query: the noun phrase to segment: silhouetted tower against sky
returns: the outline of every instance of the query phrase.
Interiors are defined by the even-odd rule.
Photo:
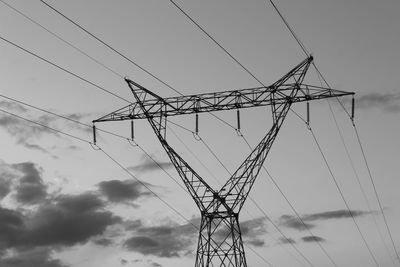
[[[201,213],[201,219],[195,267],[202,267],[208,266],[240,267],[247,266],[239,221],[239,214],[285,118],[289,111],[292,104],[296,102],[305,102],[313,100],[348,95],[352,95],[352,93],[303,84],[303,80],[313,58],[309,57],[302,62],[281,78],[270,86],[221,92],[163,98],[130,80],[126,80],[136,100],[131,104],[92,122],[147,119],[199,209]],[[188,114],[255,107],[270,105],[273,121],[272,127],[224,185],[218,190],[211,188],[207,183],[166,141],[167,117]]]

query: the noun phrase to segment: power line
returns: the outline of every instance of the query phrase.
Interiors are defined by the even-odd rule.
[[[345,197],[331,168],[316,137],[311,127],[309,127],[309,129],[316,144],[321,155],[328,170],[333,181],[348,211],[348,212],[352,219],[361,237],[363,242],[367,249],[371,257],[377,266],[379,266],[379,265],[365,238],[365,237],[360,228],[353,214]]]
[[[345,142],[343,134],[340,128],[335,115],[332,108],[330,101],[328,101],[328,105],[332,116],[334,120],[335,125],[340,137],[342,143],[344,147],[345,152],[352,169],[363,197],[369,211],[373,219],[376,228],[382,242],[388,255],[391,259],[394,265],[396,265],[390,253],[381,231],[378,225],[378,223],[373,212],[368,199],[365,191],[363,187],[351,156],[348,148]]]
[[[272,0],[269,0],[270,4],[271,3],[275,10],[278,14],[290,32],[291,34],[299,45],[307,57],[311,54],[307,51],[307,50],[305,46],[301,41],[300,39],[296,34],[290,25],[279,10],[275,4]]]
[[[384,221],[388,234],[390,237],[391,242],[396,255],[399,262],[400,264],[400,257],[398,252],[392,235],[388,224],[378,192],[375,185],[374,179],[371,172],[363,147],[358,131],[354,123],[353,124],[357,138],[363,157],[365,164],[367,168],[370,180],[373,187],[376,198],[380,208],[381,213],[383,217]]]

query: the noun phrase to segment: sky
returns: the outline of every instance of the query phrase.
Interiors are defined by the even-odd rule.
[[[97,123],[97,146],[92,146],[91,121],[135,101],[123,78],[127,77],[163,97],[178,95],[167,84],[184,95],[256,87],[260,84],[236,63],[202,32],[169,1],[47,0],[48,3],[120,53],[119,55],[38,0],[0,0],[0,74],[0,266],[86,267],[125,266],[153,267],[194,266],[197,241],[200,214],[146,120],[135,121],[135,142],[126,141],[131,135],[129,121]],[[393,245],[400,251],[400,185],[399,174],[400,92],[397,79],[400,67],[400,34],[399,1],[352,0],[348,1],[282,0],[275,3],[314,58],[316,65],[332,88],[355,93],[355,129],[347,114],[351,109],[351,97],[341,99],[344,108],[335,100],[311,101],[310,106],[310,131],[302,119],[306,118],[306,104],[298,103],[288,115],[270,151],[241,214],[240,219],[248,266],[400,266]],[[176,0],[177,4],[256,77],[269,86],[306,57],[269,1],[212,1]],[[167,132],[167,141],[215,189],[226,181],[250,152],[245,140],[254,147],[271,127],[271,110],[267,107],[241,110],[241,138],[233,128],[208,114],[199,115],[199,141],[194,138],[195,116],[172,117]],[[236,126],[236,111],[214,113],[231,125]],[[316,70],[310,67],[306,79],[307,83],[321,86]],[[375,187],[391,236],[388,232],[375,192]],[[117,134],[111,136],[100,129]]]

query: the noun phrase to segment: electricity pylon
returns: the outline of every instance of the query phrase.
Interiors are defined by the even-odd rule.
[[[289,111],[292,104],[298,102],[306,102],[314,100],[355,94],[347,92],[309,85],[302,83],[313,58],[309,57],[295,67],[280,79],[270,86],[221,92],[163,98],[127,78],[126,80],[136,100],[131,104],[98,119],[93,122],[147,119],[193,199],[201,212],[201,219],[195,267],[247,267],[239,222],[239,214],[285,118]],[[167,117],[188,114],[255,107],[270,105],[273,121],[272,127],[224,185],[217,191],[210,187],[207,183],[166,141]]]

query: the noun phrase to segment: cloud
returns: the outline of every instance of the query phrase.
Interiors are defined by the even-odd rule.
[[[21,212],[0,207],[0,250],[6,248],[31,249],[37,247],[51,247],[53,248],[71,246],[78,244],[86,243],[89,239],[103,234],[107,227],[121,222],[121,218],[114,216],[111,212],[103,210],[104,204],[96,195],[88,193],[77,195],[63,195],[50,202],[40,205],[38,209],[25,215]]]
[[[337,219],[356,217],[358,217],[370,214],[370,212],[363,211],[357,210],[351,210],[350,212],[347,210],[336,210],[334,211],[329,211],[325,212],[302,215],[299,220],[298,216],[288,215],[282,215],[279,220],[280,225],[290,228],[296,229],[302,231],[308,229],[314,228],[316,225],[309,222],[326,220]]]
[[[15,102],[3,101],[5,100],[1,101],[0,102],[0,107],[4,107],[8,109],[9,110],[22,112],[26,112],[28,110],[25,107]]]
[[[14,116],[7,114],[0,114],[0,127],[4,128],[9,134],[16,138],[17,143],[29,149],[35,150],[50,154],[49,151],[37,144],[37,139],[50,135],[57,137],[61,137],[60,134],[48,128],[28,122]],[[62,121],[62,127],[81,131],[87,133],[92,131],[91,128],[50,114],[43,114],[32,118],[31,112],[22,105],[11,101],[0,101],[0,107],[4,107],[14,113],[20,114],[24,118],[30,119],[43,125],[48,127],[57,128],[57,123]],[[78,113],[74,114],[60,115],[71,120],[79,121],[87,117],[91,117],[91,113]]]
[[[109,201],[117,203],[125,203],[133,201],[138,199],[141,197],[152,195],[150,192],[144,190],[144,185],[136,181],[130,180],[120,181],[122,180],[111,180],[109,181],[104,181],[98,184],[99,190]],[[145,185],[151,186],[149,183]]]
[[[327,241],[323,238],[318,236],[305,236],[300,239],[304,242],[310,243],[308,242],[323,242]]]
[[[282,215],[279,220],[279,224],[286,227],[296,229],[300,231],[306,230],[307,228],[310,229],[315,227],[315,225],[314,224],[306,223],[303,219],[303,223],[297,216],[287,215]]]
[[[369,214],[370,212],[361,211],[357,210],[351,210],[350,212],[347,210],[334,210],[336,211],[332,211],[317,213],[306,215],[303,216],[303,220],[308,221],[324,220],[333,219],[347,218],[351,218],[352,216],[357,217]]]
[[[400,94],[398,93],[370,93],[362,96],[356,99],[356,108],[378,108],[386,112],[400,112]]]
[[[0,114],[0,128],[2,128],[6,131],[12,136],[16,139],[17,143],[29,149],[43,152],[49,154],[49,152],[44,148],[34,143],[40,138],[45,135],[59,136],[59,134],[47,128],[34,124],[27,122],[23,120],[10,115],[4,114]],[[43,123],[43,117],[34,120],[38,121],[44,125],[49,126],[48,123]]]
[[[42,202],[46,198],[47,194],[47,187],[44,183],[41,176],[40,171],[35,165],[34,163],[28,162],[23,162],[25,163],[20,163],[12,165],[12,167],[21,172],[22,176],[20,177],[19,182],[15,189],[16,191],[15,197],[18,202],[22,204],[36,204]]]
[[[0,265],[3,267],[30,267],[34,266],[47,267],[67,267],[67,265],[63,264],[60,260],[52,259],[50,250],[46,248],[35,248],[28,250],[17,251],[11,256],[7,256],[0,259]]]
[[[278,243],[283,244],[296,244],[296,242],[294,239],[290,238],[287,238],[281,237],[278,239]]]
[[[129,170],[142,173],[147,172],[158,170],[161,168],[163,169],[167,169],[173,167],[173,164],[170,162],[158,162],[157,160],[153,160],[147,156],[145,155],[143,155],[140,161],[140,163],[135,166],[127,168],[129,169]],[[153,155],[152,158],[154,159]]]
[[[241,223],[240,224],[242,235],[244,242],[248,243],[256,247],[261,247],[265,245],[265,241],[263,240],[262,239],[262,235],[266,233],[267,233],[266,224],[266,218],[264,217],[259,217],[261,218],[257,218],[245,221]]]
[[[121,218],[114,216],[110,211],[103,211],[104,204],[96,195],[88,193],[77,195],[65,195],[57,198],[54,203],[42,205],[34,215],[29,220],[29,226],[23,237],[24,245],[33,246],[72,246],[78,244],[86,243],[91,238],[103,234],[107,227],[120,222]]]
[[[0,207],[0,252],[2,249],[9,248],[21,241],[20,240],[21,236],[21,232],[25,230],[25,225],[24,216],[19,212],[12,210]]]
[[[126,249],[140,253],[144,255],[150,255],[169,258],[176,257],[180,257],[188,254],[193,251],[193,247],[197,234],[197,230],[190,223],[182,225],[165,225],[146,227],[142,226],[137,229],[132,237],[128,239],[124,242],[124,246]]]
[[[36,138],[40,137],[44,134],[48,134],[57,135],[55,132],[47,128],[37,125],[33,124],[29,124],[25,121],[13,116],[9,115],[0,115],[0,125],[10,134],[15,137],[20,144],[25,144],[26,140],[31,140],[32,138]],[[37,121],[47,126],[49,121],[47,116],[43,116],[36,120]]]

